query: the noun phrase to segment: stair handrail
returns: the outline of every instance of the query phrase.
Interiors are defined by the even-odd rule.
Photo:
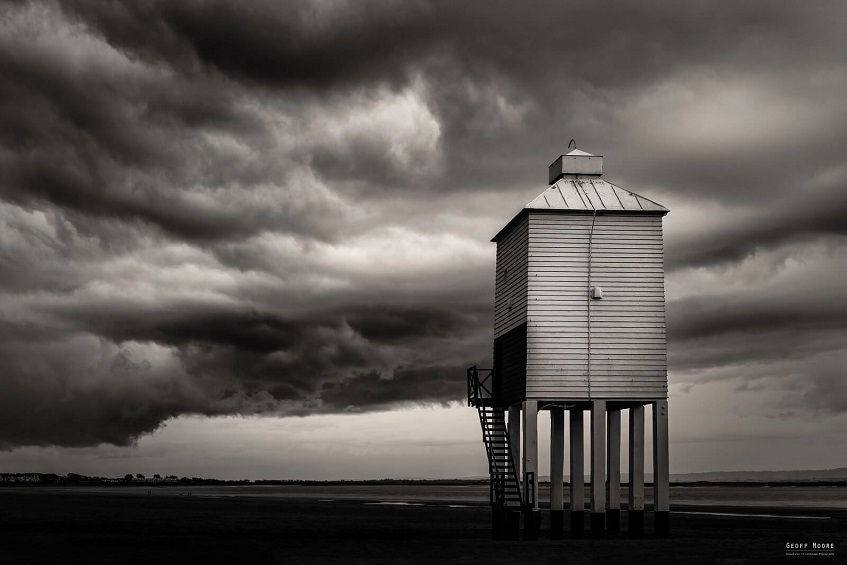
[[[476,373],[477,369],[476,366],[472,366],[467,369],[467,388],[468,406],[475,406],[475,401],[476,395],[475,390],[477,378]]]
[[[511,472],[500,468],[497,463],[496,454],[493,447],[492,428],[498,420],[495,414],[499,411],[502,420],[502,410],[487,408],[477,403],[478,411],[483,434],[483,439],[488,459],[490,480],[489,484],[490,504],[497,507],[504,507],[506,500],[506,490],[513,488],[520,505],[523,506],[526,497],[523,493],[521,487],[513,451],[507,430],[504,430],[504,437],[506,444]],[[500,425],[505,426],[505,421]]]
[[[467,378],[468,406],[479,406],[483,400],[493,398],[493,394],[491,386],[493,383],[493,369],[479,369],[475,365],[467,368]],[[480,378],[480,372],[488,373],[482,378]]]

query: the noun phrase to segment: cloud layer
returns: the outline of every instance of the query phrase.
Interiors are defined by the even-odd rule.
[[[671,381],[688,386],[721,380],[784,390],[785,403],[806,414],[847,411],[843,337],[847,324],[846,130],[845,7],[833,1],[807,6],[751,2],[706,7],[647,1],[629,7],[603,2],[517,6],[512,3],[270,2],[45,2],[4,2],[0,22],[0,250],[0,446],[128,444],[178,415],[285,414],[362,411],[462,399],[465,366],[490,363],[494,249],[487,241],[522,205],[543,190],[547,164],[575,137],[581,148],[605,155],[608,178],[672,208],[665,224]]]

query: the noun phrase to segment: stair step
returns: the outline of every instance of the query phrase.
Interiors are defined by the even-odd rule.
[[[509,431],[506,424],[504,411],[481,407],[479,411],[484,443],[486,448],[489,462],[489,471],[492,481],[496,481],[496,504],[513,507],[522,507],[522,494],[513,452],[511,448]]]

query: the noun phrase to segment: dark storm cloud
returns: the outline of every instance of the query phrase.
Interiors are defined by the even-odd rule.
[[[743,211],[744,222],[708,224],[699,216],[666,243],[671,276],[726,270],[789,246],[842,247],[847,120],[843,111],[844,8],[836,3],[737,2],[726,6],[660,2],[430,3],[120,2],[4,3],[0,47],[0,307],[0,350],[6,363],[0,389],[0,446],[125,444],[181,414],[292,414],[380,409],[401,404],[458,400],[464,393],[464,366],[491,359],[491,263],[463,250],[473,241],[486,242],[518,207],[544,189],[547,165],[575,136],[581,149],[605,154],[609,179],[650,198]],[[777,374],[803,374],[805,406],[844,410],[844,394],[837,378],[845,316],[839,291],[821,287],[814,299],[795,289],[683,299],[668,304],[672,368],[686,375],[741,365],[782,363]],[[808,375],[794,369],[805,359],[821,359]]]
[[[213,351],[235,352],[242,367],[233,366],[231,370],[259,380],[298,379],[304,382],[313,382],[315,390],[321,379],[337,378],[347,370],[385,362],[379,349],[384,346],[407,348],[428,347],[442,340],[455,340],[480,330],[480,314],[478,306],[471,304],[462,309],[449,311],[437,308],[375,307],[353,307],[348,311],[310,311],[305,318],[290,318],[254,311],[234,311],[207,305],[183,306],[167,304],[159,308],[128,303],[102,307],[88,304],[53,307],[50,313],[57,322],[92,333],[114,343],[133,341],[176,347],[188,356],[192,347]]]
[[[226,2],[143,3],[62,2],[64,12],[89,24],[112,44],[148,60],[160,61],[189,71],[195,59],[235,78],[273,86],[329,87],[352,82],[407,80],[400,71],[427,61],[425,57],[444,54],[456,58],[461,72],[484,73],[492,69],[553,90],[566,78],[599,86],[648,81],[656,75],[678,67],[735,53],[737,47],[759,37],[776,38],[783,27],[791,25],[794,32],[759,56],[781,65],[796,43],[806,52],[825,54],[835,23],[825,17],[826,12],[788,3],[763,11],[761,2],[741,2],[728,6],[697,6],[653,1],[624,6],[613,2],[542,2],[529,7],[507,2],[490,2],[483,11],[476,5],[447,2],[362,2],[352,6],[336,4],[254,2],[237,5]],[[527,58],[524,49],[531,49],[535,55]],[[816,35],[806,35],[814,27]]]
[[[170,307],[159,310],[146,309],[143,305],[129,304],[119,305],[109,308],[92,309],[88,306],[67,308],[60,314],[66,323],[85,329],[114,342],[134,341],[149,342],[180,347],[194,343],[214,345],[226,345],[260,354],[288,348],[301,339],[304,329],[302,325],[273,316],[256,312],[235,312],[224,310],[216,310],[210,306],[202,306],[196,309]]]
[[[552,159],[551,148],[566,143],[562,131],[569,130],[588,148],[594,145],[627,166],[637,192],[643,182],[663,185],[676,192],[744,198],[767,191],[780,196],[803,175],[841,157],[837,150],[847,138],[847,125],[836,120],[818,135],[829,139],[828,151],[799,149],[789,136],[769,155],[727,139],[722,148],[688,154],[649,139],[629,137],[642,124],[621,122],[618,114],[639,112],[625,105],[632,94],[679,71],[701,65],[724,72],[728,81],[749,71],[783,73],[783,66],[803,52],[813,58],[813,68],[838,67],[831,54],[843,48],[837,26],[824,12],[788,4],[763,9],[755,2],[716,7],[656,4],[608,7],[603,3],[538,5],[536,9],[494,3],[482,17],[476,7],[433,4],[414,10],[378,5],[319,9],[306,3],[282,7],[274,3],[254,3],[247,6],[211,2],[134,4],[81,2],[61,4],[64,10],[133,58],[175,69],[185,82],[208,81],[177,104],[158,104],[179,116],[194,108],[183,120],[191,125],[211,112],[212,124],[251,120],[233,110],[233,89],[198,70],[209,66],[235,79],[282,89],[286,98],[302,101],[306,95],[290,93],[298,87],[317,88],[340,96],[388,82],[396,90],[422,76],[429,86],[427,98],[442,128],[440,143],[445,160],[442,177],[426,179],[427,192],[467,186],[504,189],[519,184],[541,185],[544,163]],[[256,212],[241,221],[221,210],[216,215],[180,200],[167,190],[157,191],[154,179],[133,185],[137,198],[115,189],[121,171],[108,176],[92,157],[76,164],[65,156],[52,166],[38,154],[29,170],[21,171],[23,188],[69,206],[81,206],[145,219],[182,237],[221,238],[248,233],[263,226],[286,225],[298,232],[332,234],[316,213],[297,224],[298,214],[275,209],[277,221]],[[385,144],[367,136],[353,136],[344,148],[321,142],[301,158],[329,180],[354,183],[358,191],[393,190],[400,186],[422,186],[408,171],[387,158]],[[105,110],[102,117],[84,117],[85,135],[108,142],[90,151],[119,151],[131,140],[150,139],[144,146],[122,150],[123,158],[139,158],[157,149],[182,164],[198,155],[165,150],[161,137],[123,125],[118,112]],[[71,115],[107,109],[127,93],[101,88],[106,103],[81,104]],[[593,124],[581,137],[583,114],[604,114],[605,123]],[[657,168],[647,155],[674,150]],[[790,80],[797,99],[807,98],[802,81]],[[231,174],[262,175],[244,170],[206,181],[217,187]],[[779,165],[788,159],[805,165],[787,170]],[[159,89],[169,92],[180,85],[170,81]],[[128,131],[126,138],[111,139],[113,131]],[[196,179],[173,179],[174,188]],[[532,46],[531,57],[515,46]],[[150,93],[131,93],[136,102]],[[808,85],[819,94],[831,89]],[[221,170],[228,168],[209,166],[204,173]],[[261,129],[254,121],[246,127]]]
[[[768,385],[769,390],[783,390],[789,404],[806,409],[840,412],[847,401],[846,392],[834,375],[843,372],[843,360],[846,354],[843,337],[847,331],[847,301],[843,251],[817,252],[823,257],[815,257],[806,245],[790,253],[788,261],[775,259],[777,267],[759,266],[758,272],[747,272],[735,279],[727,277],[727,288],[710,288],[699,294],[670,301],[667,306],[668,318],[669,366],[675,382],[688,385],[718,380],[736,381],[743,387]]]
[[[843,239],[847,234],[847,218],[843,212],[847,207],[847,178],[840,183],[823,192],[813,192],[801,190],[796,194],[775,205],[761,205],[755,216],[704,236],[669,242],[666,266],[669,271],[685,268],[734,263],[741,261],[757,252],[770,250],[785,244],[801,241],[819,240],[823,243],[837,246],[843,244]]]
[[[398,367],[390,378],[383,378],[378,372],[369,372],[350,377],[338,382],[324,384],[321,395],[324,404],[334,410],[360,411],[364,408],[388,407],[402,403],[425,403],[454,401],[466,394],[466,382],[456,376],[464,374],[465,366],[431,366],[414,368],[410,367]]]
[[[394,358],[449,358],[450,354],[436,342],[459,339],[480,329],[468,323],[469,317],[437,310],[359,309],[353,313],[315,312],[306,319],[286,319],[256,312],[235,312],[208,307],[191,309],[171,306],[152,311],[140,306],[69,306],[51,310],[54,326],[4,322],[0,327],[0,349],[4,354],[5,373],[0,387],[4,429],[0,449],[29,444],[88,445],[104,442],[125,445],[158,428],[166,419],[183,414],[253,414],[304,415],[323,412],[379,410],[405,403],[446,402],[462,398],[465,386],[463,365],[426,365],[392,368]],[[390,379],[380,379],[378,371],[394,376]],[[354,327],[347,325],[345,318],[355,319]],[[171,359],[163,368],[161,356]],[[72,420],[72,425],[61,425],[63,419]]]
[[[420,42],[425,44],[438,34],[434,19],[419,3],[362,2],[353,7],[328,4],[320,6],[304,1],[281,4],[274,2],[254,2],[242,4],[221,1],[173,3],[169,2],[135,3],[111,3],[76,1],[61,4],[64,11],[83,20],[102,33],[109,42],[145,59],[164,63],[190,73],[197,62],[239,80],[278,87],[302,86],[324,90],[337,84],[372,80],[403,81],[406,65],[420,54]]]
[[[5,336],[0,346],[0,353],[3,357],[3,373],[0,382],[0,449],[8,449],[23,445],[49,445],[82,446],[103,443],[127,445],[143,434],[153,432],[168,418],[190,412],[214,415],[213,399],[204,398],[201,391],[193,388],[180,370],[161,371],[152,368],[143,360],[135,362],[127,352],[103,341],[65,334],[61,336],[49,335],[56,332],[45,331],[33,340],[33,328],[25,328],[15,336]]]
[[[257,2],[246,5],[217,2],[123,4],[92,2],[62,3],[66,13],[87,23],[114,45],[135,56],[193,75],[198,65],[219,71],[236,80],[288,90],[301,88],[342,93],[386,83],[397,89],[422,75],[431,86],[430,101],[442,124],[447,173],[438,185],[443,189],[465,186],[509,187],[518,182],[542,182],[535,156],[543,163],[552,159],[551,147],[566,145],[568,132],[588,147],[604,149],[630,168],[636,181],[660,182],[681,191],[701,191],[704,181],[712,191],[774,168],[770,166],[788,155],[780,150],[764,161],[748,147],[746,156],[729,138],[722,151],[677,154],[657,168],[650,159],[627,159],[627,155],[649,154],[654,148],[651,139],[629,139],[628,124],[583,124],[589,114],[619,113],[631,94],[686,68],[723,69],[729,73],[782,72],[787,63],[838,68],[837,52],[843,50],[839,19],[831,17],[832,6],[741,2],[722,7],[655,2],[624,5],[617,3],[536,3],[531,7],[505,2],[490,3],[481,11],[476,5],[435,2],[401,6],[370,3],[318,8],[306,2],[285,5]],[[373,182],[392,185],[408,183],[410,177],[394,172],[366,140],[344,155],[321,147],[314,156],[315,169],[335,180],[352,174]],[[795,92],[804,97],[803,81],[791,80]],[[800,152],[806,158],[822,159],[820,151]],[[728,196],[749,192],[726,189]],[[503,111],[516,113],[511,124]],[[625,145],[613,142],[624,133]]]
[[[674,342],[732,333],[759,333],[779,328],[792,328],[795,332],[811,328],[842,330],[847,329],[847,306],[841,301],[832,302],[830,296],[806,296],[797,298],[792,302],[771,299],[759,300],[745,295],[742,299],[728,299],[716,300],[712,296],[669,303],[668,334]]]
[[[345,317],[351,328],[368,340],[387,343],[410,341],[426,337],[449,337],[465,330],[473,323],[478,323],[478,320],[471,319],[465,311],[447,310],[433,308],[429,309],[394,308],[382,306],[377,307],[354,309]]]
[[[197,78],[192,82],[119,57],[94,40],[84,43],[81,49],[88,58],[81,61],[26,39],[15,44],[8,40],[0,51],[0,91],[4,92],[0,108],[3,127],[0,142],[6,151],[1,157],[6,175],[0,193],[7,201],[38,208],[48,203],[85,215],[142,222],[159,228],[170,235],[191,240],[213,240],[242,237],[273,227],[325,238],[330,232],[325,219],[338,217],[338,211],[315,195],[299,195],[309,189],[290,190],[298,184],[282,164],[235,159],[210,141],[210,135],[233,136],[247,146],[268,147],[268,133],[257,117],[240,107],[237,93],[212,79]],[[243,204],[235,211],[227,200],[238,200]]]
[[[821,351],[837,351],[843,348],[842,337],[847,329],[847,312],[843,306],[843,296],[833,304],[832,295],[812,296],[788,299],[767,298],[763,300],[748,296],[741,298],[711,296],[699,299],[690,299],[668,303],[668,338],[671,345],[670,368],[676,370],[706,369],[735,364],[767,363],[779,360],[802,359]]]

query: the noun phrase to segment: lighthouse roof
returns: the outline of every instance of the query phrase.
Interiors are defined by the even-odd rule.
[[[666,215],[669,210],[661,204],[620,187],[602,179],[603,156],[594,155],[578,149],[572,151],[557,158],[549,167],[549,187],[528,203],[491,241],[496,241],[520,218],[532,211],[549,213],[596,214],[631,214]]]
[[[577,178],[574,174],[574,178],[561,177],[519,211],[491,240],[495,242],[522,216],[532,211],[551,213],[594,214],[633,214],[666,215],[669,210],[661,204],[608,182],[596,176]]]
[[[570,178],[562,177],[526,205],[526,209],[538,209],[572,211],[619,211],[667,213],[669,209],[651,200],[596,177],[580,178]]]

